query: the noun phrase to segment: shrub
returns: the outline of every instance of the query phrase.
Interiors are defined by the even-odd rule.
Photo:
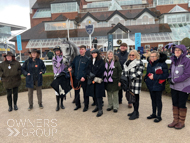
[[[52,75],[43,75],[43,82],[42,89],[52,88],[51,87],[50,85],[54,78],[54,76]],[[26,87],[25,77],[21,77],[21,85],[19,87],[19,92],[27,91],[28,89]],[[3,84],[0,80],[0,96],[3,95],[7,94],[6,93],[6,89],[4,89]]]

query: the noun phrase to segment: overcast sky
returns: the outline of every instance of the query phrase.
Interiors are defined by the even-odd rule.
[[[12,24],[22,26],[27,27],[28,30],[30,27],[30,11],[29,0],[0,0],[0,22]]]

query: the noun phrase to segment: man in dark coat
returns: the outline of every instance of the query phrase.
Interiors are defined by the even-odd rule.
[[[76,56],[71,64],[71,67],[69,68],[68,69],[69,72],[73,71],[74,75],[73,79],[74,87],[76,88],[81,86],[83,88],[84,100],[85,108],[84,106],[83,112],[86,112],[88,110],[89,102],[89,98],[90,97],[86,96],[86,89],[87,83],[86,79],[87,75],[87,68],[89,63],[89,59],[85,54],[86,50],[86,46],[82,45],[81,47],[80,45],[80,55]],[[80,89],[76,90],[75,91],[75,100],[76,108],[73,110],[79,110],[77,109],[81,108],[80,97]]]
[[[120,52],[116,55],[119,57],[119,61],[122,69],[122,71],[124,67],[123,66],[123,65],[127,59],[128,58],[128,54],[127,50],[128,46],[126,43],[122,43],[120,46]],[[118,95],[119,97],[119,104],[122,104],[123,93],[122,89],[120,90],[119,91]],[[128,106],[129,107],[130,107],[131,109],[132,105],[130,102]]]
[[[97,45],[98,41],[96,36],[94,40],[93,38],[92,44],[94,44],[94,48],[97,49]]]

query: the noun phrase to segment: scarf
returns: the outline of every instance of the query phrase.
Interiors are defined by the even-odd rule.
[[[127,68],[129,65],[132,61],[133,60],[128,60],[126,63]]]
[[[112,60],[109,67],[108,62],[105,63],[105,69],[106,69],[104,73],[104,82],[107,82],[105,83],[109,82],[113,82],[112,75],[113,75],[114,61]]]

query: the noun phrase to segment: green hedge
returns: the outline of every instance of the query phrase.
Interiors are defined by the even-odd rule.
[[[52,65],[47,65],[46,68],[46,73],[53,73],[53,69]]]
[[[45,89],[50,88],[50,85],[54,78],[53,75],[43,75],[43,83],[42,88]],[[27,91],[27,89],[25,85],[26,85],[25,78],[25,77],[20,78],[22,79],[21,84],[19,87],[19,92]],[[0,95],[5,95],[6,93],[6,91],[3,87],[3,85],[1,81],[0,82]],[[169,95],[170,95],[170,92],[171,90],[168,83],[166,83],[166,91],[165,89],[164,94]],[[142,90],[144,91],[148,91],[148,90],[144,81],[142,83]],[[143,77],[144,79],[144,76]]]
[[[52,87],[50,85],[54,78],[54,76],[52,75],[43,75],[43,84],[42,88],[45,89]],[[25,77],[22,77],[21,87],[20,85],[19,90],[19,92],[27,91],[27,88],[25,87],[26,83],[25,81]],[[169,84],[170,83],[166,82],[166,87],[164,92],[162,93],[166,95],[172,95],[170,94],[171,90],[169,86]],[[0,82],[0,95],[5,95],[6,93],[6,91],[3,87],[3,85],[1,81]],[[144,91],[148,91],[148,90],[144,81],[143,79],[142,86],[142,90]],[[144,80],[144,75],[143,78]]]
[[[50,85],[54,78],[54,76],[52,75],[43,75],[43,83],[42,88],[45,89],[52,87]],[[19,87],[19,92],[27,91],[25,79],[25,77],[21,77],[21,81],[22,79],[21,84]],[[0,96],[3,95],[7,94],[6,93],[6,91],[3,86],[3,84],[0,80]]]

